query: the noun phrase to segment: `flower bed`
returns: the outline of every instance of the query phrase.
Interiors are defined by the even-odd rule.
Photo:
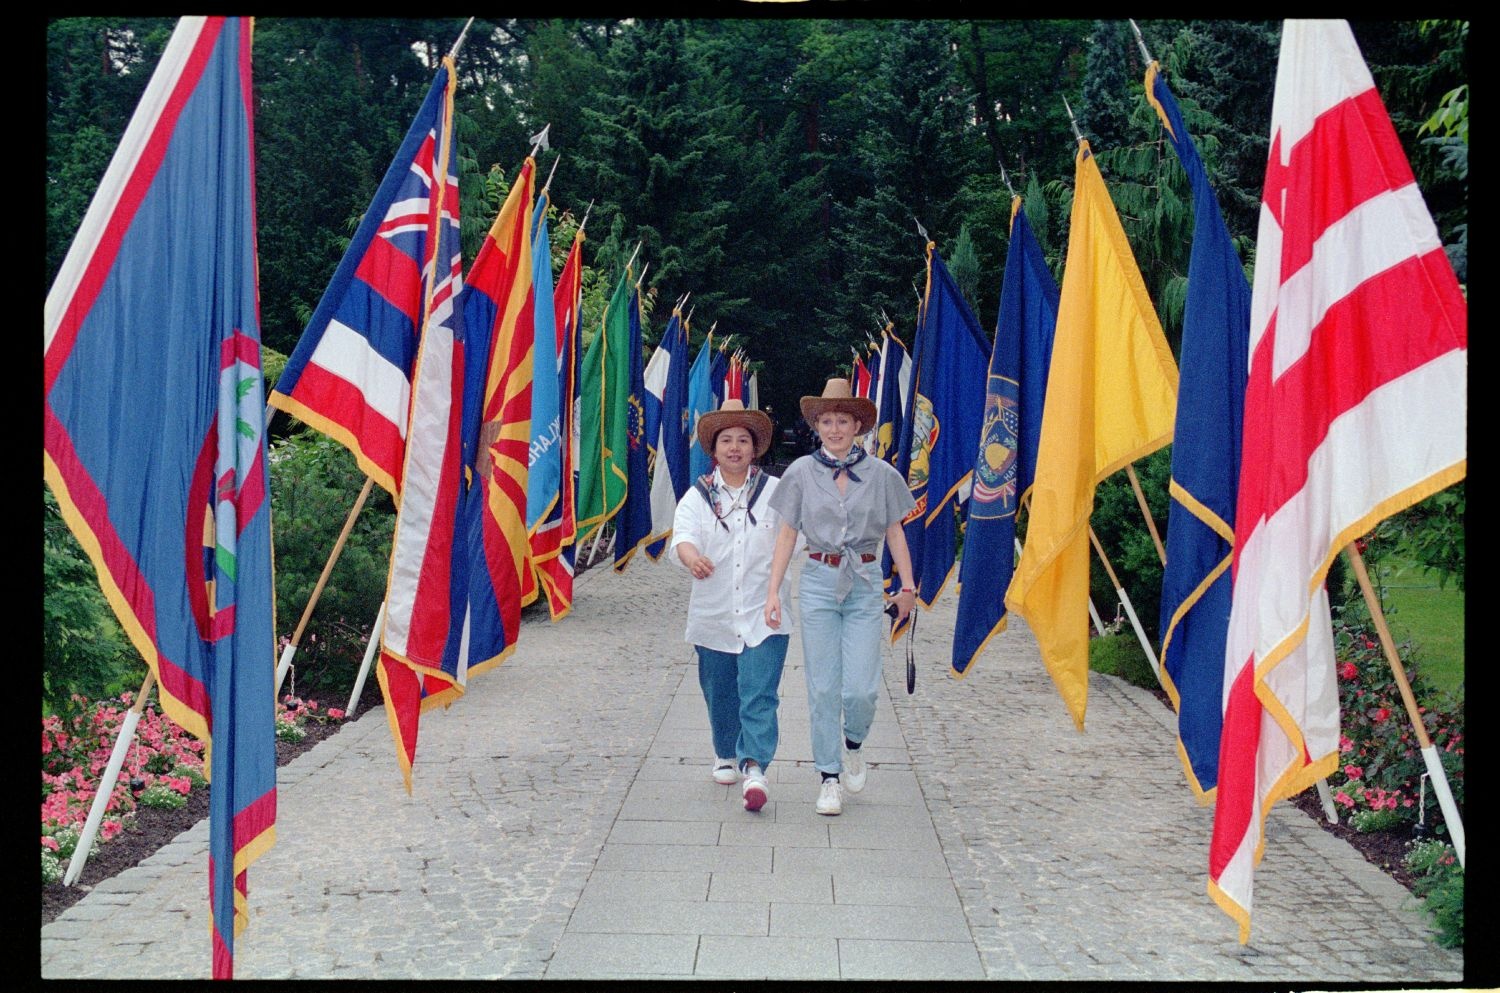
[[[116,699],[91,702],[74,695],[72,717],[44,716],[42,723],[41,861],[44,885],[62,877],[67,861],[74,853],[122,724],[135,696],[128,691]],[[165,716],[156,704],[147,704],[142,713],[98,829],[95,846],[109,843],[133,820],[140,807],[174,808],[183,806],[191,792],[207,785],[203,770],[203,745]],[[277,739],[295,741],[305,736],[307,723],[343,720],[343,711],[331,707],[320,713],[316,701],[304,701],[289,695],[276,705]]]

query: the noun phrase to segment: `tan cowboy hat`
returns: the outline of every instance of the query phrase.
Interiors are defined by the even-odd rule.
[[[719,409],[703,414],[699,420],[697,430],[700,446],[711,457],[714,453],[714,446],[718,432],[729,427],[742,427],[749,431],[755,443],[755,458],[761,458],[769,448],[772,440],[772,426],[769,416],[759,410],[747,410],[740,399],[731,398],[723,401]]]
[[[869,398],[853,397],[848,379],[830,377],[821,396],[803,396],[800,402],[801,413],[807,422],[816,429],[818,417],[825,412],[841,411],[849,414],[859,422],[858,435],[867,432],[877,424],[877,413],[875,405]]]

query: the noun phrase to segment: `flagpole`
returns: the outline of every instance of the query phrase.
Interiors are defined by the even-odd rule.
[[[1144,42],[1142,34],[1136,23],[1133,19],[1127,19],[1142,55],[1148,65],[1155,61],[1151,56]]]
[[[1106,634],[1104,626],[1090,595],[1087,599],[1089,616],[1098,635],[1103,638]],[[1019,537],[1013,537],[1016,560],[1022,556],[1022,545]]]
[[[346,719],[353,719],[361,694],[378,645],[381,641],[386,614],[386,602],[383,600],[374,623],[371,634],[346,710]]]
[[[134,733],[148,694],[155,680],[155,673],[149,667],[140,692],[127,713],[120,729],[108,763],[95,794],[82,832],[76,845],[63,881],[64,886],[71,886],[80,876],[89,855],[109,799],[117,782],[124,759],[134,739]]]
[[[1164,547],[1132,463],[1127,463],[1126,470],[1137,500],[1161,561],[1165,566],[1166,558]]]
[[[1459,812],[1453,799],[1449,783],[1436,749],[1428,735],[1407,676],[1399,658],[1378,598],[1370,581],[1364,560],[1352,541],[1343,549],[1353,567],[1388,662],[1397,683],[1406,710],[1417,736],[1426,768],[1431,779],[1461,867],[1465,865],[1465,833]]]
[[[475,19],[474,17],[470,17],[468,21],[460,33],[449,52],[449,58],[456,60],[460,50],[466,38],[467,33]]]
[[[579,224],[578,231],[582,232],[584,228],[595,201],[591,198],[589,205],[586,209],[584,217]]]
[[[541,192],[546,194],[550,189],[550,183],[555,173],[556,169],[561,157],[560,153],[555,159],[548,176],[546,182],[542,188]]]
[[[1131,622],[1140,643],[1160,684],[1161,680],[1160,663],[1146,636],[1128,595],[1119,581],[1108,559],[1096,534],[1090,524],[1089,533],[1092,544]]]
[[[373,486],[373,477],[367,476],[364,484],[346,520],[312,593],[291,639],[283,651],[276,669],[274,696],[279,697],[281,687],[311,615],[355,522]]]
[[[649,261],[643,265],[642,272],[635,282],[635,286],[638,292],[639,291],[645,275],[649,268]]]
[[[643,244],[643,241],[638,241],[638,243],[630,258],[627,262],[625,268],[628,270],[633,263],[639,252]]]

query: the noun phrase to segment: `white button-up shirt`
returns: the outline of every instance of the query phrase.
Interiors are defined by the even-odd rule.
[[[705,579],[693,579],[685,642],[732,654],[760,644],[769,634],[790,634],[790,575],[784,577],[780,591],[783,613],[780,629],[770,629],[763,616],[775,543],[782,519],[769,505],[779,480],[769,476],[753,510],[755,522],[752,526],[744,504],[748,487],[728,490],[717,467],[713,479],[718,488],[723,525],[697,488],[690,489],[677,504],[669,553],[672,562],[685,571],[676,546],[688,541],[714,564],[714,572]]]

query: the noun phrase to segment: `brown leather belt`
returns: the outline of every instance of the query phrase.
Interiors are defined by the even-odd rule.
[[[808,557],[814,560],[835,567],[839,566],[843,555],[836,553],[832,553],[810,552]],[[875,561],[875,555],[872,553],[862,553],[859,560],[864,563],[869,563]]]

